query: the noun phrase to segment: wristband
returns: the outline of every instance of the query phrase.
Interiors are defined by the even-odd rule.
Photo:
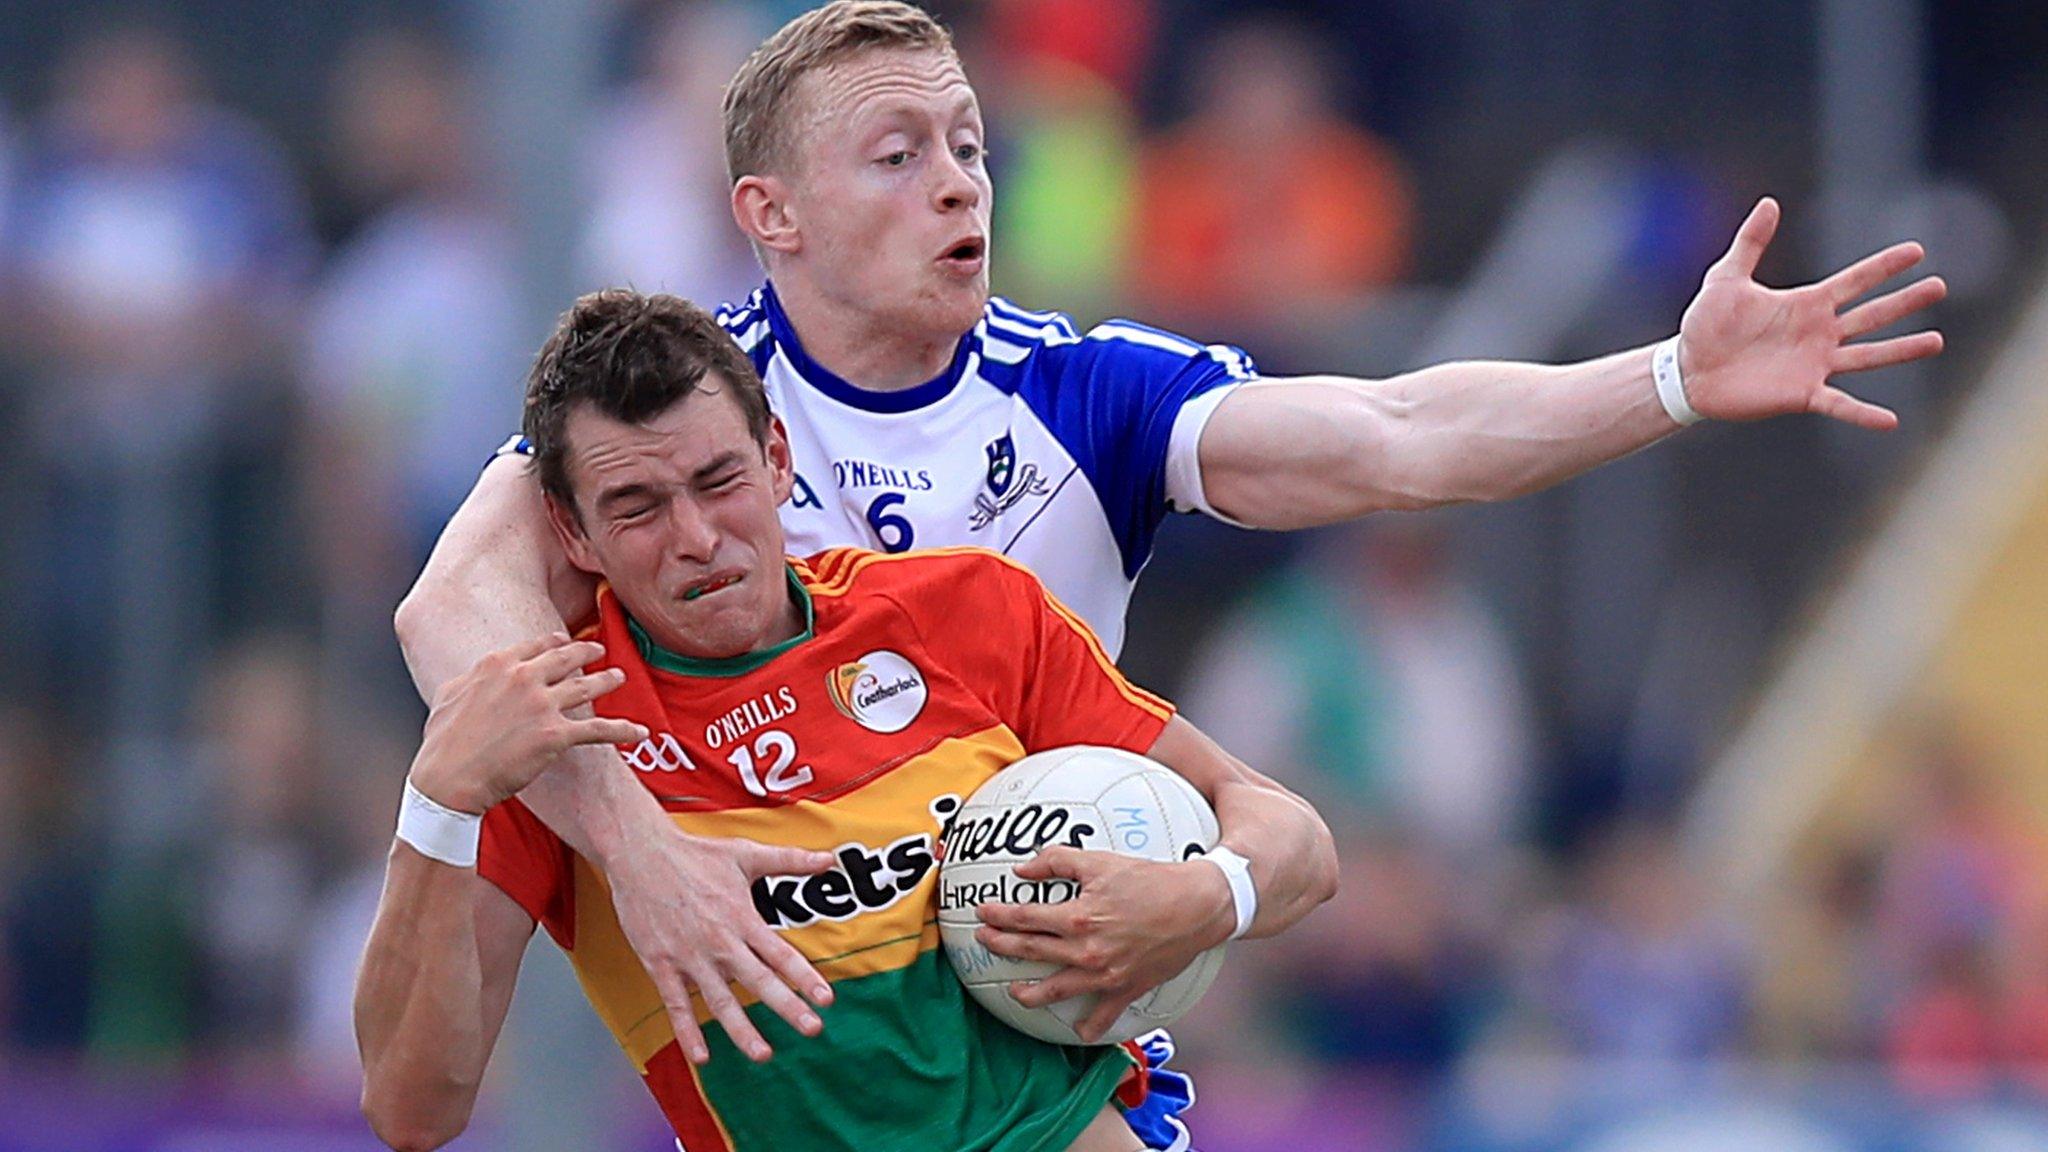
[[[1702,415],[1691,406],[1686,395],[1679,362],[1679,336],[1675,336],[1655,346],[1652,356],[1652,370],[1656,393],[1667,414],[1680,426],[1688,426],[1703,420]]]
[[[430,859],[461,868],[474,868],[477,859],[482,816],[450,809],[419,792],[409,778],[405,784],[396,832],[396,837]]]
[[[1230,888],[1236,920],[1236,925],[1229,938],[1233,940],[1245,935],[1251,927],[1257,913],[1257,893],[1250,871],[1250,862],[1237,852],[1219,844],[1198,858],[1215,865],[1223,874]]]

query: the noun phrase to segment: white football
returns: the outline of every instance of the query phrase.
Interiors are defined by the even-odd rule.
[[[1039,1039],[1070,1046],[1083,1043],[1073,1027],[1091,1011],[1095,996],[1081,996],[1034,1009],[1022,1006],[1007,992],[1010,982],[1040,980],[1058,970],[1054,964],[1011,959],[993,953],[974,938],[981,903],[1060,903],[1077,895],[1079,885],[1069,880],[1030,881],[1015,877],[1012,870],[1048,846],[1063,845],[1160,861],[1182,861],[1216,846],[1219,825],[1205,798],[1180,775],[1145,757],[1119,749],[1082,745],[1031,754],[999,772],[976,791],[951,820],[942,845],[938,920],[942,945],[959,977],[979,1004],[1004,1022]],[[1220,944],[1197,957],[1185,970],[1133,1003],[1097,1044],[1120,1043],[1176,1021],[1191,1009],[1215,979],[1225,948]]]

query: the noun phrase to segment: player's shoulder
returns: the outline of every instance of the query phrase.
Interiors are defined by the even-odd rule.
[[[1031,376],[1063,376],[1079,368],[1099,383],[1114,383],[1120,376],[1136,379],[1185,366],[1190,361],[1213,360],[1231,374],[1249,378],[1256,371],[1246,353],[1230,345],[1206,344],[1171,331],[1127,318],[1110,318],[1083,330],[1065,313],[1032,311],[996,295],[989,297],[980,331],[984,359],[1000,373],[1005,366],[1022,370],[1037,369]]]
[[[938,596],[951,603],[1009,594],[1023,585],[1038,586],[1037,578],[1025,566],[999,553],[981,547],[963,546],[885,553],[851,547],[826,549],[798,562],[798,575],[814,599],[879,594],[920,600]]]

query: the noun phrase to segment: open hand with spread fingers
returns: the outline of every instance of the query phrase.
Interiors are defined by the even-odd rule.
[[[589,716],[587,705],[625,682],[625,672],[613,667],[587,673],[584,666],[605,656],[602,645],[558,634],[536,638],[487,655],[465,673],[446,683],[435,697],[410,777],[420,792],[453,809],[478,814],[520,791],[569,748],[592,744],[630,744],[649,735],[642,725],[626,720]]]
[[[1816,283],[1778,290],[1758,283],[1753,275],[1782,215],[1775,199],[1763,198],[1741,225],[1727,253],[1710,268],[1681,321],[1679,352],[1685,395],[1694,409],[1712,420],[1749,421],[1808,411],[1872,430],[1890,430],[1899,423],[1895,412],[1854,397],[1829,383],[1832,377],[1920,360],[1939,354],[1944,344],[1940,332],[1931,330],[1857,343],[1851,341],[1920,312],[1946,296],[1946,284],[1932,275],[1854,305],[1854,301],[1919,264],[1926,253],[1916,241],[1895,244],[1862,259]]]

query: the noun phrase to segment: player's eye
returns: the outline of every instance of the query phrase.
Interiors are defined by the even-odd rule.
[[[891,167],[901,167],[905,165],[913,154],[906,150],[899,150],[889,154],[882,159],[882,163]]]
[[[654,507],[651,503],[620,510],[614,517],[618,522],[625,523],[637,522],[645,519],[653,512]]]
[[[710,480],[704,487],[710,491],[722,491],[730,488],[741,478],[742,472],[733,472]]]
[[[972,163],[986,158],[986,151],[979,144],[970,142],[956,146],[954,150],[956,156],[962,163]]]

